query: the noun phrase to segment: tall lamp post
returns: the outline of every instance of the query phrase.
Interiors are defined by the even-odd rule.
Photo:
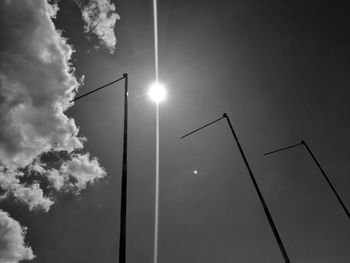
[[[70,101],[71,102],[75,101],[100,90],[111,85],[124,79],[124,84],[125,82],[124,89],[124,121],[123,144],[123,148],[122,171],[121,194],[120,219],[120,229],[119,252],[119,263],[126,263],[126,224],[127,202],[127,146],[128,124],[128,74],[124,73],[122,77],[118,79],[104,85],[89,92],[77,97]]]
[[[254,186],[256,192],[263,207],[264,211],[274,235],[279,247],[284,259],[285,263],[290,263],[290,262],[289,258],[279,234],[271,215],[264,199],[256,181],[254,176],[247,159],[241,146],[237,136],[234,130],[230,120],[226,112],[225,114],[224,112],[223,116],[187,134],[181,137],[181,139],[182,139],[196,132],[217,122],[225,118],[227,121],[230,128],[235,141],[239,149],[240,153],[242,157],[249,174]]]
[[[314,155],[307,143],[304,140],[297,144],[289,146],[276,150],[263,154],[265,155],[269,155],[275,153],[292,148],[303,145],[307,151],[310,155],[313,160],[318,167],[322,174],[324,178],[335,195],[337,199],[344,211],[350,220],[350,213],[348,209],[346,207],[340,196],[337,192],[335,188],[326,174],[322,168],[320,164]]]

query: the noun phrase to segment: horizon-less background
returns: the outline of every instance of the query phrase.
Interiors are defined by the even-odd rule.
[[[167,85],[168,98],[160,107],[160,187],[159,262],[175,263],[238,262],[284,262],[227,125],[224,121],[183,140],[178,139],[185,133],[219,117],[226,111],[230,117],[292,262],[349,262],[350,222],[307,152],[301,146],[273,156],[263,156],[264,152],[306,140],[347,206],[350,207],[349,147],[350,121],[349,91],[350,37],[349,7],[345,4],[325,4],[315,1],[305,2],[283,1],[180,1],[158,0],[160,80]],[[95,51],[94,40],[88,41],[83,33],[83,23],[79,9],[72,1],[59,1],[60,10],[54,22],[75,49],[72,61],[77,76],[85,75],[85,85],[79,89],[80,94],[120,77],[125,72],[129,74],[129,154],[127,236],[127,259],[128,263],[153,261],[153,246],[155,167],[155,105],[147,98],[147,88],[154,79],[154,51],[152,1],[115,1],[121,20],[117,22],[115,30],[118,41],[113,55],[102,47]],[[80,133],[88,138],[84,149],[99,158],[99,163],[107,170],[107,177],[85,190],[77,197],[71,194],[59,194],[49,213],[28,213],[25,207],[9,201],[1,201],[0,206],[23,225],[28,227],[26,240],[37,257],[31,263],[82,262],[116,262],[118,254],[123,105],[123,82],[112,87],[78,101],[67,112],[80,128]]]

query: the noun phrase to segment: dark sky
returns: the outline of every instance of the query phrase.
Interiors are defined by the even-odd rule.
[[[219,117],[226,111],[229,115],[259,184],[292,262],[343,263],[349,262],[350,222],[307,152],[301,146],[273,156],[262,156],[264,152],[306,140],[346,204],[350,209],[350,124],[350,37],[349,6],[329,2],[324,4],[317,1],[182,1],[158,0],[160,79],[167,85],[168,99],[160,106],[160,196],[159,263],[259,262],[280,263],[283,259],[228,127],[224,120],[184,140],[178,140],[185,133]],[[153,262],[153,246],[155,165],[155,107],[146,95],[149,84],[154,80],[154,54],[152,1],[136,0],[120,0],[115,3],[121,19],[116,25],[117,47],[113,56],[102,48],[96,52],[93,48],[94,42],[86,40],[78,7],[70,1],[61,1],[56,24],[76,50],[73,61],[77,75],[85,75],[85,86],[80,89],[81,94],[128,73],[130,78],[129,139],[129,175],[127,229],[127,263]],[[8,211],[24,225],[28,226],[27,239],[37,257],[33,263],[117,262],[118,251],[123,102],[122,83],[77,102],[67,115],[74,117],[81,133],[88,138],[85,148],[99,159],[108,172],[107,178],[86,190],[77,198],[70,194],[62,194],[48,213],[25,214],[19,207],[9,204]]]

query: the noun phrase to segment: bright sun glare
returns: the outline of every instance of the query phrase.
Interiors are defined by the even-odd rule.
[[[155,83],[150,86],[149,93],[148,93],[151,99],[157,103],[158,103],[164,100],[166,96],[166,91],[164,85],[163,85],[159,83]]]

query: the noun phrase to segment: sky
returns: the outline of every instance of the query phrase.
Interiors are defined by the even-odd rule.
[[[349,262],[350,222],[307,152],[301,146],[267,157],[263,153],[306,140],[346,205],[350,210],[350,125],[350,50],[350,9],[345,4],[327,3],[316,1],[238,1],[158,0],[159,78],[167,87],[167,100],[160,105],[160,153],[159,262],[175,263],[238,262],[284,262],[227,123],[223,120],[180,141],[182,135],[228,113],[291,261],[300,263]],[[128,201],[127,224],[127,263],[153,262],[155,172],[155,106],[147,96],[148,88],[155,78],[152,1],[137,0],[101,1],[68,0],[51,2],[52,7],[44,0],[7,0],[0,3],[0,62],[0,262],[8,263],[27,262],[40,263],[117,262],[118,257],[123,121],[123,82],[119,83],[71,104],[70,100],[101,85],[121,77],[124,72],[129,74]]]

